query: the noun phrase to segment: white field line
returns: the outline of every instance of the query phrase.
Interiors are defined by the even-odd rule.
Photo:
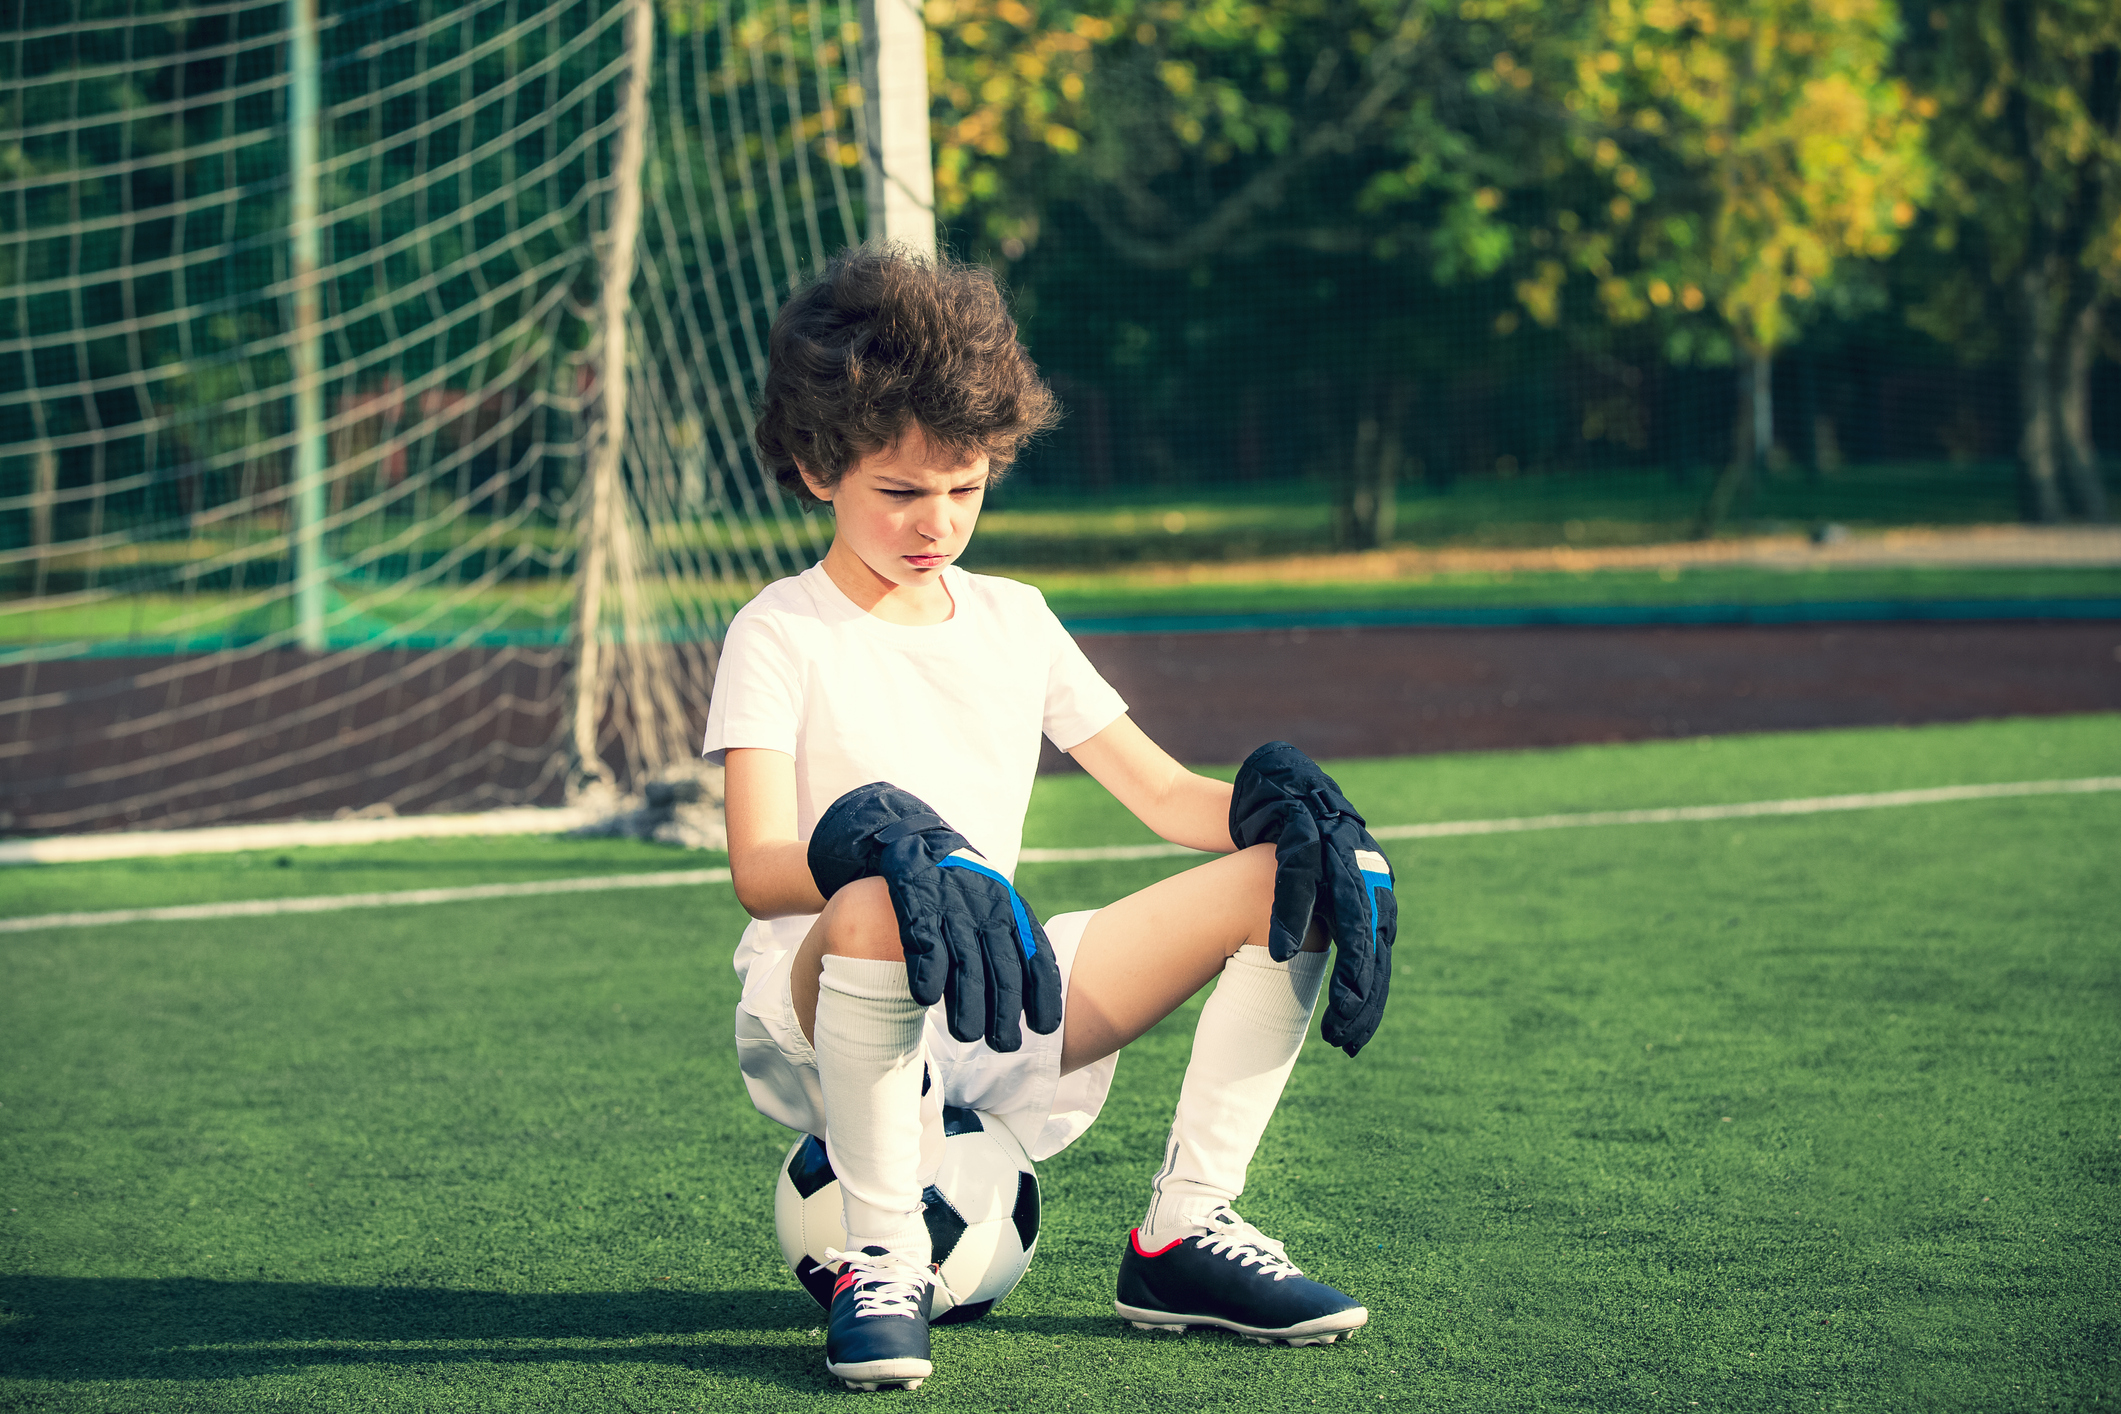
[[[1441,822],[1381,827],[1374,832],[1380,840],[1425,839],[1510,833],[1564,828],[1713,821],[1803,815],[1976,800],[2121,791],[2121,775],[2056,780],[1939,787],[1726,804]],[[325,912],[343,909],[445,903],[612,890],[714,884],[730,880],[726,867],[695,870],[441,888],[0,918],[0,933],[133,922],[188,921]],[[1033,864],[1127,861],[1200,854],[1181,845],[1157,844],[1021,851],[1021,863]]]
[[[2121,791],[2121,775],[2072,779],[1938,787],[1716,805],[1563,814],[1484,821],[1464,821],[1384,827],[1374,833],[1381,839],[1419,839],[1520,832],[1561,828],[1708,821],[1815,814],[1989,799]]]
[[[731,875],[726,867],[703,869],[496,884],[185,905],[92,912],[78,912],[0,919],[0,933],[136,922],[189,921],[327,912],[345,909],[434,904],[545,895],[727,883]]]
[[[565,807],[503,809],[480,813],[253,824],[164,831],[137,831],[0,842],[0,865],[67,863],[312,846],[356,845],[422,838],[526,834],[554,834],[588,825],[600,818],[596,811]]]
[[[1583,827],[1713,821],[1759,817],[1792,816],[1982,799],[2121,791],[2121,776],[1940,787],[1726,804],[1454,821],[1379,827],[1372,832],[1379,841],[1459,837]],[[1024,849],[1020,856],[1022,863],[1066,863],[1132,860],[1192,855],[1200,852],[1170,843],[1066,849]]]

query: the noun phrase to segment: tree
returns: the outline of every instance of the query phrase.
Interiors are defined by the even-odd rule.
[[[1542,322],[1554,323],[1571,266],[1590,277],[1606,317],[1620,324],[1658,320],[1675,361],[1734,362],[1740,387],[1732,457],[1703,507],[1699,532],[1711,532],[1773,443],[1772,360],[1812,305],[1853,262],[1890,255],[1928,193],[1929,169],[1921,144],[1927,105],[1886,72],[1897,25],[1889,0],[1602,0],[1586,15],[1588,29],[1561,97],[1577,181],[1546,186],[1547,222],[1530,235],[1533,246],[1553,250],[1519,287],[1527,309]]]
[[[938,215],[949,220],[975,212],[989,237],[1018,256],[1039,235],[1040,213],[1054,163],[1081,151],[1088,77],[1093,69],[1093,48],[1119,34],[1119,19],[1070,5],[1021,0],[928,0],[923,13],[928,27]]]
[[[1108,257],[1137,274],[1204,289],[1213,279],[1238,280],[1249,303],[1287,302],[1290,285],[1336,286],[1347,292],[1308,321],[1335,331],[1305,363],[1333,420],[1321,460],[1339,476],[1345,541],[1370,545],[1389,539],[1410,398],[1408,360],[1415,356],[1403,296],[1412,276],[1446,286],[1491,277],[1510,256],[1511,228],[1492,217],[1498,170],[1509,163],[1518,90],[1473,87],[1513,19],[1535,24],[1548,6],[1541,0],[1087,0],[1071,6],[1030,0],[929,0],[939,199],[944,214],[974,220],[1007,260],[1021,259],[1062,211],[1080,212]]]
[[[1965,279],[1940,290],[1917,314],[1918,322],[1951,341],[1970,323],[1999,316],[2015,347],[2020,429],[2017,448],[2024,514],[2031,520],[2057,521],[2069,512],[2103,520],[2108,504],[2090,433],[2089,384],[2105,307],[2121,289],[2121,10],[2107,0],[1968,0],[1930,11],[1911,48],[1910,67],[1939,112],[1932,140],[1941,171],[1938,239],[1968,249],[1967,269],[1988,276],[1972,288]]]

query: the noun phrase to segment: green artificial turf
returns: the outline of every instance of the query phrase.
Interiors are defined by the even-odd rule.
[[[1118,572],[1101,575],[1027,573],[1017,576],[1039,585],[1057,615],[1076,622],[1135,616],[1275,614],[1369,610],[1452,610],[1610,606],[1769,605],[1806,603],[1982,601],[2121,597],[2121,570],[2094,568],[2003,568],[1972,566],[1877,568],[1845,567],[1784,570],[1742,565],[1649,570],[1604,569],[1580,572],[1462,572],[1392,580],[1163,583]]]
[[[1333,770],[1379,825],[1563,812],[1768,799],[1799,795],[2073,777],[2121,772],[2121,729],[2112,715],[2092,715],[1922,727],[1729,736],[1627,745],[1335,762]],[[631,840],[529,836],[420,839],[360,846],[302,847],[53,866],[0,867],[0,917],[678,870],[723,866],[726,856]],[[1087,776],[1071,773],[1039,778],[1023,839],[1036,848],[1154,841],[1154,835]],[[1235,767],[1207,767],[1228,779]]]
[[[48,866],[0,866],[0,917],[316,895],[399,891],[478,884],[707,868],[726,864],[726,856],[628,839],[571,839],[555,836],[421,838],[362,846],[318,846]]]
[[[1277,480],[1247,484],[1226,478],[1214,486],[1176,487],[1145,482],[1096,490],[1042,486],[1033,471],[1005,479],[990,498],[966,562],[969,569],[993,566],[1094,567],[1169,561],[1243,559],[1344,549],[1333,534],[1340,489],[1322,482]],[[1713,473],[1676,476],[1667,468],[1639,467],[1555,474],[1461,477],[1446,485],[1403,481],[1398,487],[1395,544],[1428,547],[1638,546],[1694,537]],[[1934,463],[1866,463],[1823,476],[1798,468],[1763,473],[1717,529],[1723,535],[1791,534],[1834,523],[1861,531],[1912,525],[2003,524],[2018,520],[2014,469],[2001,462],[1958,466]],[[2109,482],[2120,495],[2121,485],[2109,466]]]
[[[1379,1039],[1354,1062],[1313,1042],[1255,1164],[1244,1206],[1315,1274],[1363,1296],[1374,1319],[1352,1342],[1299,1350],[1125,1331],[1110,1313],[1111,1271],[1157,1155],[1189,1039],[1192,1007],[1129,1049],[1104,1116],[1078,1145],[1040,1166],[1047,1202],[1039,1257],[1021,1288],[985,1322],[937,1332],[938,1376],[888,1404],[946,1409],[2116,1409],[2121,1392],[2121,973],[2112,865],[2121,796],[2093,794],[1709,824],[1586,829],[1393,845],[1407,903],[1392,1008]],[[742,919],[724,886],[0,936],[0,1408],[45,1410],[454,1409],[807,1409],[857,1401],[823,1378],[819,1313],[781,1268],[771,1235],[771,1178],[790,1137],[750,1110],[730,1054],[728,945]],[[2121,772],[2121,718],[2099,718],[1346,764],[1339,773],[1376,820],[1401,821]],[[26,877],[103,881],[105,906],[287,891],[263,880],[436,882],[485,859],[489,878],[700,864],[702,857],[638,845],[455,841],[429,877],[398,850],[290,851],[288,869],[220,857],[0,874],[10,914]],[[1026,866],[1023,887],[1047,913],[1097,904],[1176,864]],[[1034,842],[1084,844],[1114,838],[1079,777],[1040,782]]]
[[[1332,762],[1332,772],[1375,824],[1388,825],[1696,804],[1713,804],[1960,784],[1983,784],[2121,774],[2121,716],[2097,714],[1975,723],[1698,738],[1648,743]],[[1027,846],[1064,847],[1089,841],[1136,844],[1156,838],[1089,777],[1073,772],[1039,779],[1025,836]],[[1235,767],[1211,768],[1227,780]],[[1875,817],[1889,828],[1893,815]]]
[[[1087,572],[1012,568],[1005,564],[993,571],[1038,585],[1058,616],[1076,622],[1140,616],[1323,613],[1370,610],[1478,610],[1551,608],[2085,599],[2121,597],[2121,569],[2092,567],[1905,566],[1780,568],[1720,565],[1574,571],[1465,571],[1392,579],[1173,583],[1122,568]],[[191,596],[127,596],[48,609],[33,600],[0,601],[0,646],[78,642],[158,653],[288,632],[289,601],[202,593]],[[387,604],[364,602],[363,613],[331,623],[331,632],[349,642],[404,631],[435,637],[513,634],[558,641],[564,604],[547,581],[468,592],[438,610],[435,596],[398,595]],[[735,586],[719,612],[733,612],[757,587]]]

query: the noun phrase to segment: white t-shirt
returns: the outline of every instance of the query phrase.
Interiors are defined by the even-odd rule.
[[[1089,663],[1033,586],[948,567],[941,578],[955,606],[951,620],[915,628],[889,623],[857,607],[818,566],[767,586],[731,623],[718,664],[703,750],[718,765],[730,748],[766,748],[791,754],[796,762],[797,836],[807,841],[820,815],[847,790],[884,780],[922,799],[1002,873],[1013,878],[1043,733],[1065,752],[1093,736],[1126,712],[1126,704]],[[752,922],[738,946],[735,969],[747,977],[759,960],[799,945],[815,918],[810,915]]]

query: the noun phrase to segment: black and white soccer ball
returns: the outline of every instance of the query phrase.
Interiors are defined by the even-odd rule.
[[[956,1300],[930,1313],[931,1323],[948,1324],[975,1320],[987,1313],[1019,1283],[1035,1252],[1040,1222],[1040,1192],[1032,1163],[1010,1131],[994,1117],[961,1107],[944,1107],[945,1153],[933,1183],[923,1193],[933,1261]],[[841,1192],[824,1142],[806,1135],[791,1148],[780,1168],[775,1197],[775,1220],[780,1249],[792,1272],[819,1304],[829,1310],[836,1274],[822,1266],[826,1248],[845,1250]]]

